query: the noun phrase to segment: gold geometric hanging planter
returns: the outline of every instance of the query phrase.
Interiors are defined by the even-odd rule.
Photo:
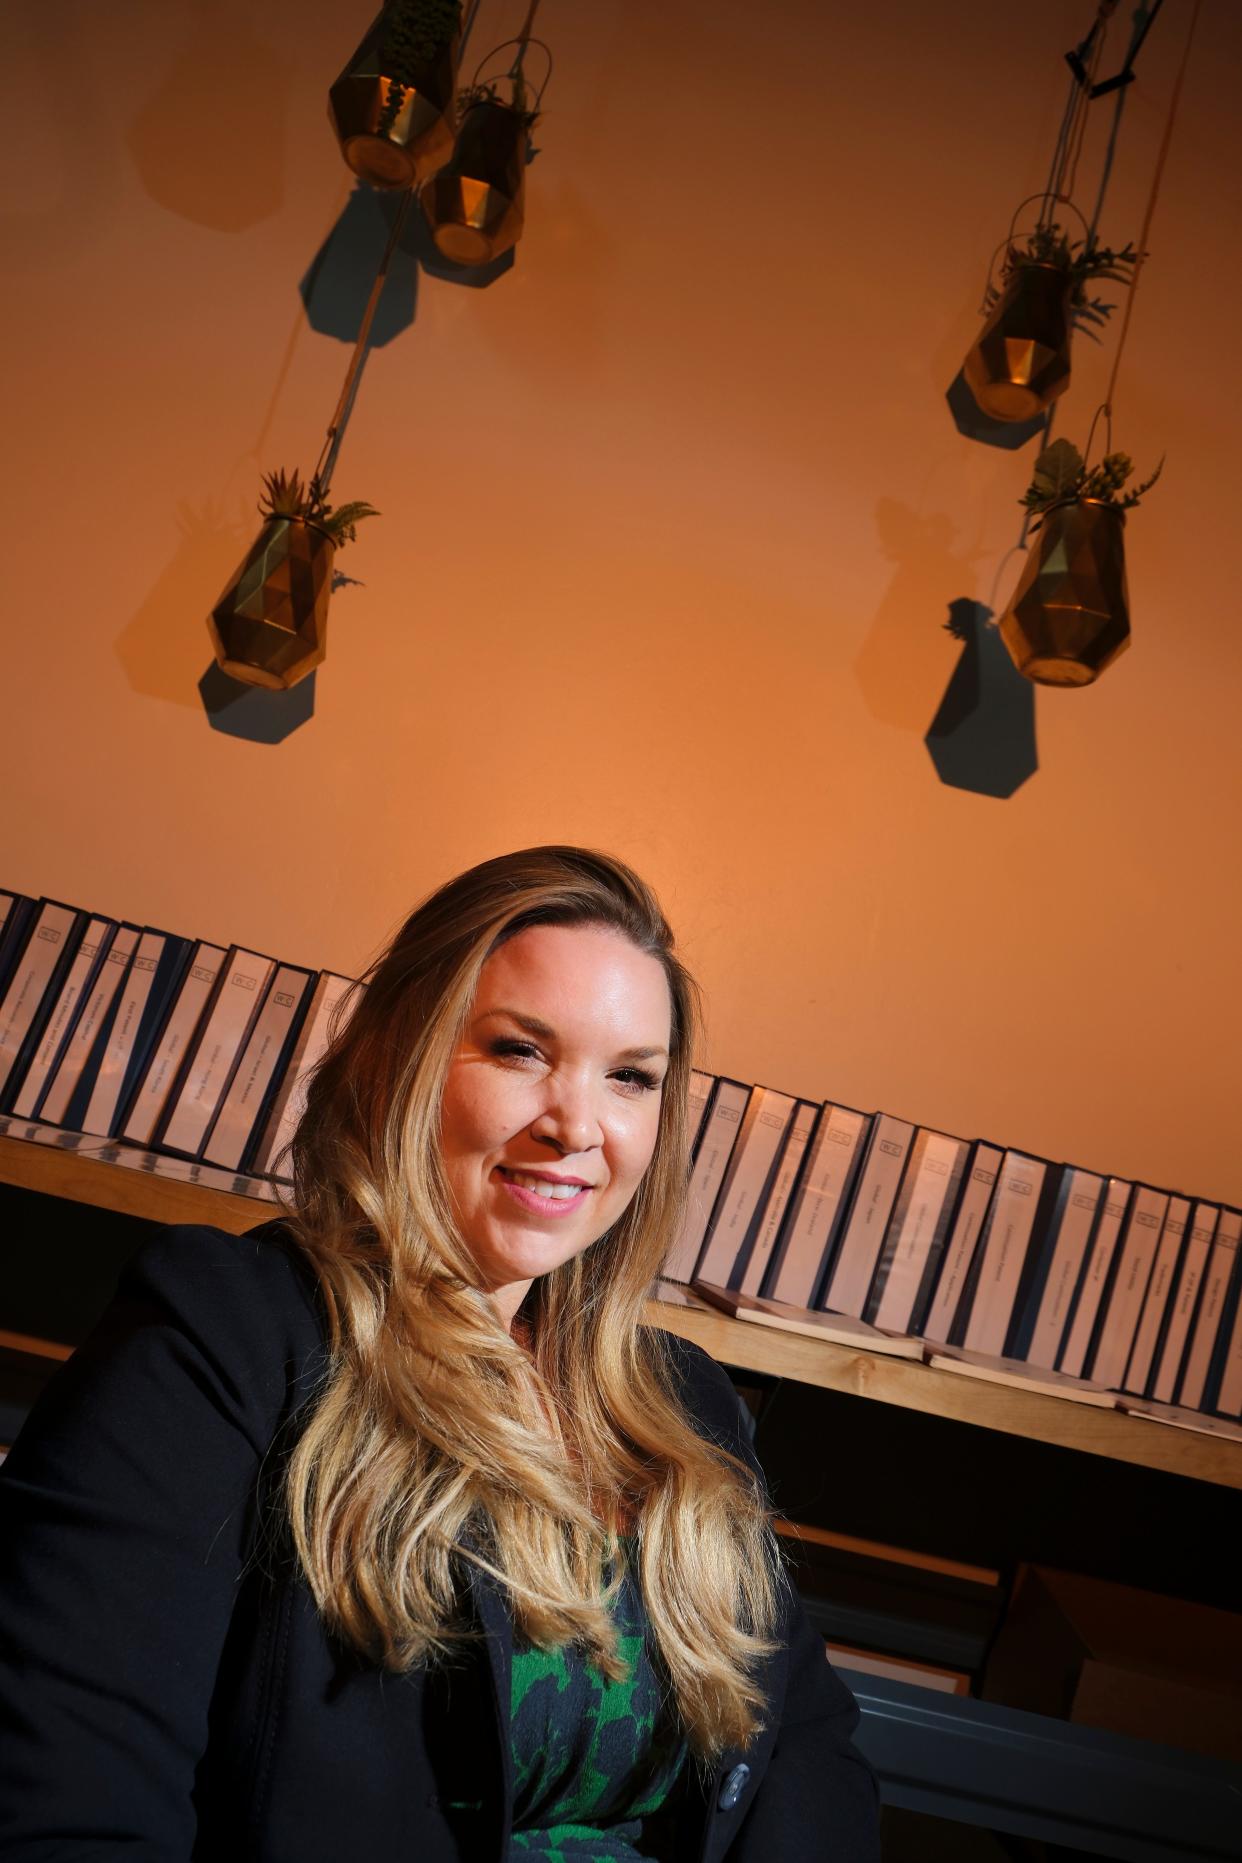
[[[216,658],[223,671],[242,683],[277,690],[291,688],[326,657],[326,628],[336,542],[326,530],[305,519],[277,516],[270,518],[211,613],[208,625]]]
[[[963,374],[982,412],[999,422],[1024,422],[1040,414],[1069,386],[1072,282],[1059,265],[1024,262],[1012,266],[998,299],[963,364]]]
[[[1124,512],[1115,502],[1079,497],[1048,509],[999,629],[1017,669],[1035,683],[1064,687],[1091,684],[1130,644],[1129,604],[1124,555]]]
[[[491,97],[474,102],[465,112],[450,161],[424,184],[419,200],[437,248],[448,260],[467,266],[479,266],[498,258],[518,241],[524,222],[524,180],[531,114]]]
[[[387,11],[378,17],[329,93],[329,114],[346,163],[361,179],[378,188],[399,189],[416,185],[445,161],[453,147],[453,111],[459,41],[456,35],[407,67],[398,77],[390,43],[389,17]]]

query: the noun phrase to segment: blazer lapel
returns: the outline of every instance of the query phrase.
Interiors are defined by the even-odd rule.
[[[504,1842],[507,1849],[513,1814],[514,1777],[510,1726],[511,1718],[510,1698],[513,1638],[512,1620],[505,1598],[496,1582],[470,1564],[470,1583],[475,1615],[485,1643],[491,1682],[491,1692],[497,1744],[502,1770],[504,1814]]]

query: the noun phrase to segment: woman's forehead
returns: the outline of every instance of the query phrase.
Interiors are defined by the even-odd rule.
[[[594,1028],[613,1034],[623,1026],[628,1033],[639,1026],[644,1042],[667,1047],[671,1017],[670,989],[663,964],[618,931],[602,926],[534,925],[525,928],[492,952],[482,967],[473,1005],[475,1017],[508,1011],[538,1019],[559,1034],[582,1033]]]

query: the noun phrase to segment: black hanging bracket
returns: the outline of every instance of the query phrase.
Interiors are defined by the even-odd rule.
[[[1136,25],[1123,69],[1111,77],[1089,86],[1089,101],[1129,84],[1135,77],[1134,62],[1165,0],[1152,0],[1149,6],[1140,6],[1136,18]],[[1089,84],[1088,59],[1101,25],[1101,18],[1098,16],[1089,33],[1079,45],[1065,55],[1065,59],[1080,87],[1087,89]]]

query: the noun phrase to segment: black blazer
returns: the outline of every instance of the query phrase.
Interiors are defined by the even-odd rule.
[[[264,1545],[262,1493],[273,1445],[325,1369],[325,1342],[311,1281],[273,1224],[240,1239],[208,1228],[171,1229],[139,1252],[102,1324],[48,1388],[0,1473],[0,1853],[7,1860],[126,1856],[136,1863],[260,1862],[500,1863],[506,1854],[513,1792],[507,1727],[511,1625],[502,1595],[475,1579],[471,1603],[482,1637],[474,1655],[452,1666],[397,1678],[355,1657],[327,1635],[290,1561]],[[858,1711],[789,1593],[782,1646],[765,1673],[771,1728],[746,1752],[728,1753],[707,1780],[690,1767],[667,1815],[677,1826],[671,1854],[695,1863],[781,1863],[781,1859],[871,1863],[879,1856],[875,1783],[850,1741]],[[676,1342],[687,1406],[704,1432],[749,1459],[733,1387],[706,1354]]]

